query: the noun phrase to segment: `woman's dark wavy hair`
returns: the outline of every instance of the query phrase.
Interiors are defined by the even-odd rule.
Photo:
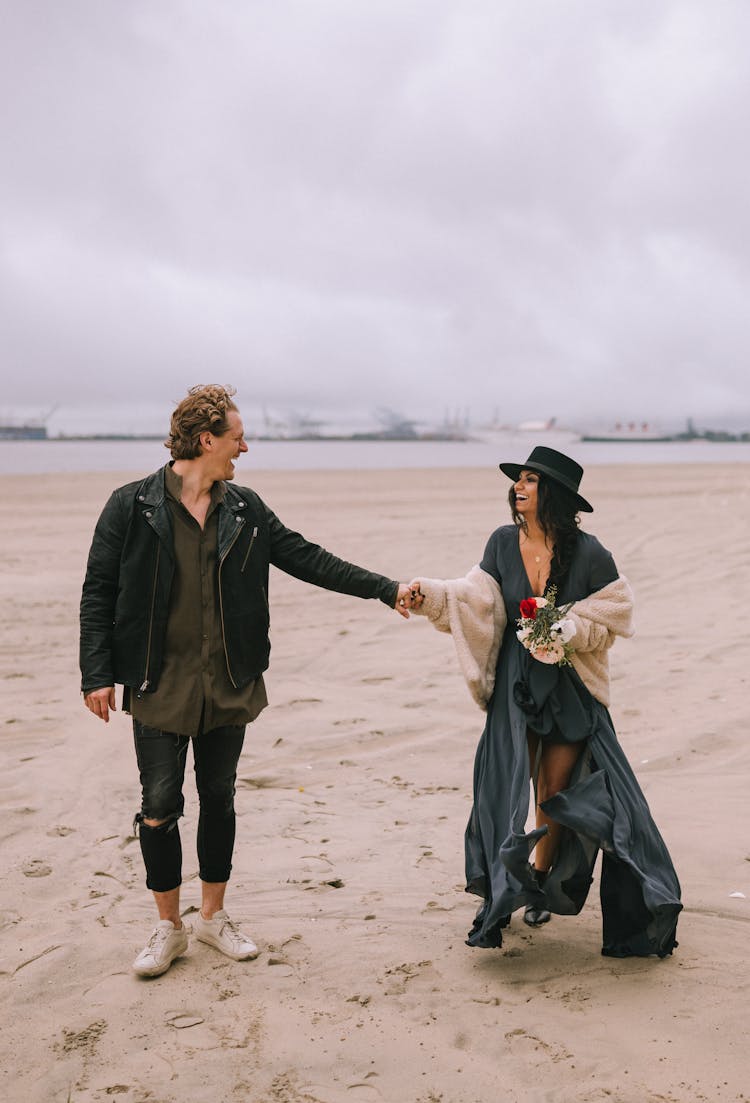
[[[553,542],[553,553],[548,584],[560,587],[569,569],[576,546],[580,518],[575,495],[556,481],[536,471],[539,480],[537,494],[537,520],[545,534]],[[509,491],[509,502],[514,523],[526,532],[526,525],[523,517],[516,509],[514,484]]]

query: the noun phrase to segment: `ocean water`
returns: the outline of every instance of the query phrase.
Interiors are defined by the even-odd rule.
[[[249,441],[249,453],[238,463],[238,483],[255,470],[364,470],[410,468],[494,467],[501,461],[523,462],[535,444],[546,444],[573,456],[583,467],[607,464],[733,464],[750,462],[750,443],[730,442],[583,442],[571,436],[543,434],[528,436],[510,432],[487,440],[467,442],[435,441]],[[163,465],[169,454],[159,441],[127,440],[123,441],[55,440],[42,441],[0,441],[0,475],[13,475],[99,471],[145,474]]]

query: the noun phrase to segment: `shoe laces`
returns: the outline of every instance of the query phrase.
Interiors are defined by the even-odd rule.
[[[146,945],[146,950],[152,951],[156,957],[158,953],[160,951],[172,932],[165,927],[156,927],[152,933]]]
[[[223,921],[219,934],[222,935],[226,932],[231,940],[236,945],[246,944],[249,940],[239,929],[235,923],[227,916]]]

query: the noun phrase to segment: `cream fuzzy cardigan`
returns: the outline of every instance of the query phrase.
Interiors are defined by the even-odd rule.
[[[500,587],[493,577],[476,565],[462,578],[452,580],[418,579],[424,598],[421,608],[411,610],[427,617],[436,629],[452,634],[461,671],[476,703],[485,711],[493,690],[498,654],[507,622],[504,601]],[[633,635],[632,615],[633,595],[627,579],[621,576],[602,589],[573,604],[566,615],[575,624],[575,633],[569,642],[573,650],[572,665],[591,694],[605,706],[609,705],[609,674],[608,651],[617,636],[629,637]]]

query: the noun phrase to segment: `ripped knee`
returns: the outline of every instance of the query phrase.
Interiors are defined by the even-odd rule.
[[[158,831],[165,833],[174,830],[180,817],[181,813],[177,812],[169,813],[166,817],[159,819],[145,816],[143,812],[137,812],[134,818],[133,825],[133,835],[136,837],[145,829],[149,831]]]

